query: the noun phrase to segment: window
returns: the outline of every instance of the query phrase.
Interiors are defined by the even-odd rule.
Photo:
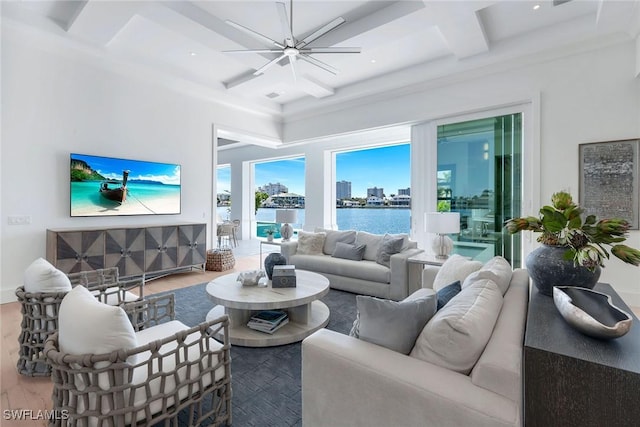
[[[297,213],[297,222],[291,225],[296,229],[301,228],[305,221],[305,157],[298,157],[254,163],[254,176],[256,199],[256,213],[257,237],[267,237],[266,231],[271,228],[276,230],[274,237],[278,238],[281,224],[275,223],[276,209],[294,209]]]
[[[217,200],[217,222],[220,222],[224,220],[230,220],[231,210],[231,169],[230,165],[219,165],[216,170],[217,178],[216,198]]]
[[[410,233],[410,218],[411,199],[410,178],[410,143],[404,143],[366,149],[338,152],[335,156],[336,184],[336,221],[339,229],[345,230],[349,229],[365,231],[376,234],[395,233]]]
[[[494,255],[502,255],[511,262],[512,266],[517,267],[521,265],[520,234],[508,235],[503,229],[504,220],[520,216],[522,179],[521,166],[522,140],[522,119],[520,113],[437,126],[437,148],[438,210],[460,212],[461,222],[461,231],[458,237],[458,253],[478,258],[475,252],[479,250],[486,252],[482,258],[486,259]]]

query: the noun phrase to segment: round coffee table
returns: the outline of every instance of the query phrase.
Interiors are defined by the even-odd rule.
[[[206,290],[211,300],[217,304],[207,315],[207,321],[225,314],[229,315],[229,338],[232,345],[255,347],[264,347],[281,345],[300,341],[328,324],[330,309],[319,300],[329,292],[329,280],[322,275],[304,270],[296,270],[297,287],[293,288],[272,288],[270,283],[266,286],[243,287],[237,280],[238,273],[232,273],[214,279],[207,285]],[[263,310],[283,310],[289,315],[289,323],[283,326],[272,334],[256,331],[246,326],[252,314]]]

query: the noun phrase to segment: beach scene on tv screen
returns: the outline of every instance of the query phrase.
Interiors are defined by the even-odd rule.
[[[72,153],[70,159],[71,216],[135,215],[180,214],[180,165],[78,154]]]

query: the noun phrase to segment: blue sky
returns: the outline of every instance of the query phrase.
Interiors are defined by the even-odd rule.
[[[71,158],[85,161],[91,168],[99,173],[107,179],[122,179],[122,170],[130,170],[129,179],[141,179],[158,181],[167,184],[180,185],[180,166],[175,164],[169,164],[143,161],[113,158],[72,153]]]
[[[374,187],[383,187],[386,195],[397,194],[399,188],[406,188],[410,186],[410,144],[392,146],[339,153],[336,156],[336,180],[352,181],[352,197],[365,197],[367,188]],[[255,182],[256,186],[279,182],[287,186],[290,192],[305,195],[305,158],[298,158],[259,163],[255,167]],[[218,168],[218,193],[230,189],[230,167]]]

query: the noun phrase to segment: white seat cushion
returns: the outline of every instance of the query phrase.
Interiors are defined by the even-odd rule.
[[[471,284],[454,297],[440,310],[433,317],[426,325],[417,339],[410,356],[423,360],[466,375],[470,372],[481,355],[492,333],[503,303],[503,296],[496,284],[490,280],[480,280]]]
[[[136,333],[137,342],[142,346],[154,341],[163,339],[183,330],[189,330],[188,326],[176,320],[151,327]],[[170,374],[164,378],[164,387],[162,387],[162,377],[157,377],[149,383],[150,391],[145,393],[141,388],[136,390],[135,405],[139,405],[148,401],[150,396],[155,396],[161,393],[170,394],[176,387],[176,376]],[[173,372],[176,367],[176,353],[171,353],[177,346],[176,341],[163,345],[158,351],[158,355],[169,354],[162,358],[162,372]],[[190,370],[183,368],[178,371],[178,384],[183,387],[178,391],[179,401],[187,397],[188,389],[185,383],[198,377],[200,370],[197,365],[193,365]],[[143,365],[134,369],[132,385],[144,384],[148,377],[148,365]],[[186,359],[194,362],[199,359],[200,354],[198,345],[189,347]],[[149,408],[152,413],[158,413],[162,408],[161,400],[151,401]],[[225,372],[224,366],[220,366],[214,373],[214,382],[224,378]],[[185,343],[191,343],[201,339],[201,334],[197,332],[190,335],[185,339]],[[209,338],[210,347],[215,350],[222,348],[222,344]],[[138,360],[149,360],[151,353],[145,352],[138,355]],[[206,376],[203,380],[203,387],[211,385],[211,376]],[[209,368],[211,365],[206,357],[202,362],[204,368]],[[153,372],[158,372],[158,359],[154,359]],[[179,353],[178,363],[184,362],[184,353]],[[219,359],[214,358],[213,365],[219,363]],[[193,386],[197,391],[199,386],[196,381]],[[139,416],[144,415],[140,412]]]
[[[118,305],[122,302],[119,298],[120,287],[110,287],[105,290],[106,297],[106,301],[100,300],[102,302],[108,305],[112,305],[113,306]],[[140,298],[131,292],[125,290],[124,296],[124,302],[132,302],[136,301]],[[100,291],[93,290],[95,291],[90,291],[93,296],[97,298],[100,294]]]
[[[345,259],[335,258],[329,255],[299,255],[297,254],[290,257],[289,262],[294,265],[299,269],[303,269],[313,271],[321,274],[324,273],[382,283],[390,283],[390,268],[379,264],[374,261],[369,261],[365,260],[359,261],[354,261]]]

